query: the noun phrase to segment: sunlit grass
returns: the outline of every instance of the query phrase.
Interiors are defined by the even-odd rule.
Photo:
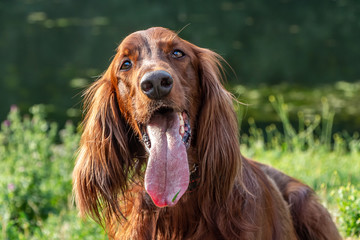
[[[287,110],[288,106],[284,102],[282,97],[276,97],[272,95],[268,98],[282,122],[283,133],[273,124],[263,129],[258,128],[253,118],[248,119],[249,128],[248,133],[241,134],[241,150],[244,155],[275,167],[292,176],[299,179],[314,188],[320,197],[322,202],[332,213],[337,223],[345,235],[354,237],[359,236],[360,226],[360,207],[349,209],[349,206],[354,206],[354,202],[359,203],[360,191],[345,192],[349,189],[358,188],[360,185],[360,142],[359,133],[355,132],[353,135],[336,133],[332,135],[332,126],[334,115],[326,98],[322,98],[322,110],[312,118],[305,120],[300,111],[298,122],[298,128],[294,128],[290,123]],[[239,108],[239,115],[243,116],[243,109]],[[346,188],[341,186],[349,186]]]
[[[233,92],[240,102],[247,104],[247,108],[244,108],[243,117],[245,120],[249,117],[254,118],[258,124],[263,127],[269,123],[280,123],[281,121],[277,113],[269,100],[269,96],[282,96],[287,106],[286,110],[290,123],[298,123],[299,113],[305,121],[311,121],[317,115],[323,111],[323,101],[328,101],[329,111],[333,112],[335,116],[333,124],[336,131],[342,131],[347,128],[350,132],[359,131],[360,121],[359,115],[360,111],[360,82],[349,83],[340,81],[336,83],[327,85],[323,85],[316,87],[311,86],[283,84],[270,86],[262,85],[254,87],[239,85],[235,85],[230,87],[231,92]],[[246,129],[249,126],[246,120],[243,125]],[[237,104],[235,108],[241,108]]]
[[[0,134],[0,167],[1,171],[0,184],[0,239],[8,240],[24,239],[105,239],[105,235],[102,229],[91,221],[83,222],[78,216],[72,202],[71,189],[71,174],[74,163],[74,157],[79,141],[79,135],[75,131],[74,124],[67,123],[65,129],[58,131],[56,124],[46,122],[43,106],[35,106],[30,109],[31,116],[26,115],[22,118],[17,107],[13,106],[7,119],[2,124]]]
[[[71,175],[74,163],[76,151],[80,137],[73,124],[67,123],[64,129],[58,130],[57,124],[46,122],[44,108],[40,106],[36,106],[30,109],[30,115],[21,116],[19,110],[13,106],[7,120],[2,123],[0,134],[0,166],[1,170],[0,185],[0,239],[107,239],[106,234],[97,224],[90,220],[83,222],[79,217],[73,203],[71,193]],[[329,208],[344,236],[349,236],[353,239],[358,239],[360,226],[359,211],[356,204],[360,201],[360,194],[358,190],[360,181],[360,143],[359,134],[332,133],[332,126],[336,113],[329,99],[325,97],[320,98],[321,108],[311,114],[299,110],[297,116],[297,124],[289,120],[290,104],[285,101],[285,97],[271,95],[267,98],[268,103],[281,121],[281,125],[271,124],[264,128],[258,128],[256,124],[256,118],[249,116],[249,106],[236,105],[240,121],[245,119],[250,128],[246,131],[241,132],[241,150],[244,155],[273,166],[288,174],[297,178],[314,188],[320,197],[323,204]]]

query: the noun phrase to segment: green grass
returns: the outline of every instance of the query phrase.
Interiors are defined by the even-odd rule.
[[[351,132],[359,131],[360,121],[359,115],[360,111],[360,82],[351,83],[341,81],[334,84],[324,85],[316,87],[311,87],[286,84],[282,84],[269,86],[265,85],[256,86],[256,88],[242,85],[235,85],[230,87],[231,92],[233,92],[240,102],[247,104],[244,115],[245,118],[251,117],[255,119],[257,123],[262,125],[262,127],[271,123],[281,123],[280,119],[269,100],[269,96],[282,96],[287,104],[287,111],[289,119],[292,123],[297,123],[300,113],[306,121],[313,120],[316,115],[320,114],[323,108],[323,100],[327,101],[331,109],[335,116],[333,124],[336,131],[342,131],[346,129]],[[243,126],[248,127],[247,122],[244,122]]]
[[[323,100],[323,107],[321,115],[316,115],[312,121],[306,121],[299,115],[299,126],[296,130],[290,123],[287,114],[287,106],[283,101],[281,97],[277,98],[270,96],[269,98],[283,124],[283,132],[279,131],[274,124],[269,125],[264,130],[257,128],[254,119],[250,118],[249,123],[250,127],[249,134],[241,134],[241,149],[244,154],[279,168],[288,173],[306,182],[317,190],[338,188],[350,182],[355,184],[360,182],[360,175],[358,174],[360,167],[360,140],[358,132],[351,135],[344,133],[331,135],[331,127],[334,115],[329,109],[327,102]]]
[[[299,179],[314,188],[320,197],[324,205],[330,210],[336,221],[344,236],[349,236],[354,238],[360,236],[360,191],[356,190],[360,185],[360,177],[359,173],[360,167],[360,142],[359,133],[355,132],[352,136],[346,133],[331,135],[334,115],[334,111],[330,110],[329,103],[326,98],[322,98],[322,108],[319,114],[318,114],[306,120],[302,114],[298,114],[298,129],[294,128],[291,124],[288,115],[288,105],[284,103],[283,97],[274,97],[272,94],[269,99],[282,123],[283,132],[279,131],[274,123],[268,126],[263,130],[257,127],[253,118],[248,118],[249,132],[241,135],[241,150],[244,155],[273,166],[294,177]],[[238,109],[238,115],[243,117],[247,106],[240,106]]]
[[[56,124],[46,122],[43,106],[35,106],[30,109],[30,115],[21,116],[17,107],[12,107],[7,120],[2,123],[0,135],[0,239],[70,239],[108,239],[102,228],[91,220],[83,221],[78,217],[71,194],[71,175],[74,164],[75,155],[79,140],[79,136],[73,123],[67,123],[64,129],[59,130]],[[241,134],[241,149],[243,154],[264,163],[269,164],[303,181],[314,188],[319,195],[323,203],[329,208],[344,236],[359,240],[360,222],[359,215],[360,187],[360,141],[358,132],[351,135],[344,133],[332,134],[332,125],[336,111],[332,107],[331,101],[324,97],[321,102],[321,108],[311,116],[299,113],[296,128],[289,118],[289,105],[285,104],[282,97],[275,97],[271,95],[268,99],[282,125],[280,130],[275,124],[271,124],[265,128],[261,129],[256,126],[256,122],[248,112],[249,106],[237,105],[238,114],[241,119],[248,119],[247,123],[250,127],[248,131]]]
[[[45,121],[44,110],[42,106],[35,106],[30,109],[31,116],[20,117],[20,113],[16,107],[12,107],[7,120],[2,123],[0,134],[0,167],[1,171],[0,184],[0,239],[8,240],[24,239],[106,239],[103,230],[91,221],[84,222],[80,220],[72,203],[71,188],[71,175],[74,164],[74,157],[79,141],[79,134],[75,134],[75,127],[70,123],[66,124],[65,128],[59,131],[54,123],[50,124]]]

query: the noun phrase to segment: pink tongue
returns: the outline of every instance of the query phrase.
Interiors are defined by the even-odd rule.
[[[150,154],[145,175],[145,188],[155,204],[159,207],[172,206],[176,204],[177,202],[186,191],[189,183],[189,170],[186,149],[185,145],[182,141],[179,131],[180,126],[179,122],[179,118],[175,112],[170,114],[162,115],[154,115],[147,127],[147,131],[151,143]]]

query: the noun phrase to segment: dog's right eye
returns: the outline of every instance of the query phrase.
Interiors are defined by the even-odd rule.
[[[121,71],[128,71],[132,66],[132,64],[130,60],[125,60],[122,64],[120,68]]]
[[[181,58],[186,55],[185,54],[183,51],[177,49],[172,52],[172,57],[175,58]]]

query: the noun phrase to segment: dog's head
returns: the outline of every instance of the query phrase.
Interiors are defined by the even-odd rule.
[[[199,183],[208,188],[209,194],[213,191],[221,191],[226,198],[240,164],[233,160],[238,151],[231,149],[234,143],[237,147],[237,130],[235,114],[232,108],[232,96],[221,86],[221,67],[219,61],[221,57],[212,51],[198,47],[180,38],[176,33],[164,28],[157,27],[134,33],[125,38],[119,46],[112,62],[102,78],[93,84],[86,93],[87,114],[83,123],[83,131],[79,155],[74,172],[74,189],[81,212],[89,212],[98,216],[99,208],[107,207],[110,212],[121,212],[118,205],[119,197],[125,195],[131,182],[144,178],[144,187],[156,205],[162,207],[175,205],[187,190],[190,177],[190,170],[193,164],[198,164],[201,172]]]

